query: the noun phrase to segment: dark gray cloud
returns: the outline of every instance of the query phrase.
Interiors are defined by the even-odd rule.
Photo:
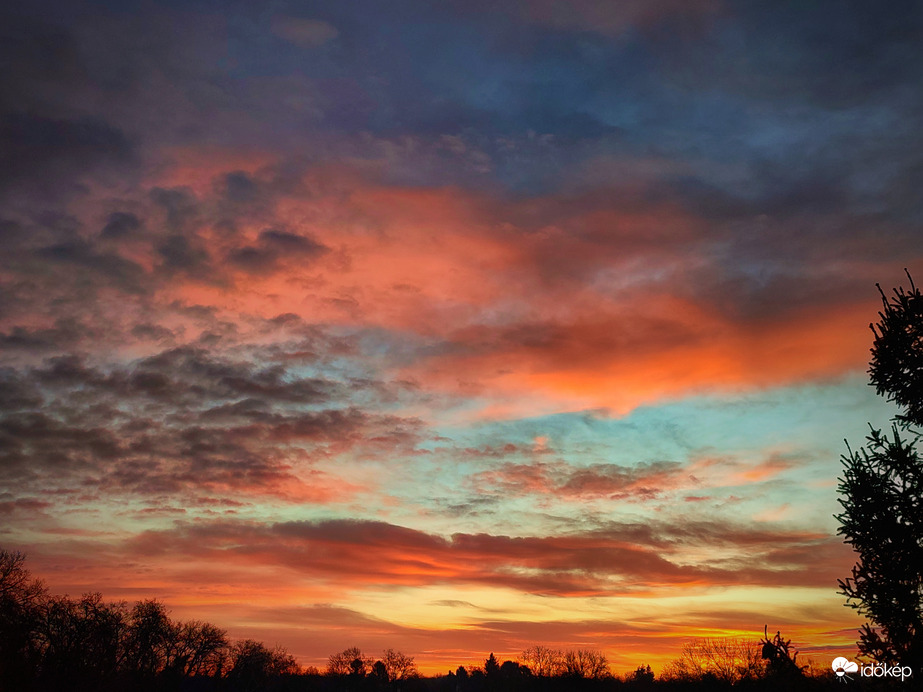
[[[82,269],[96,273],[100,283],[114,283],[127,292],[138,293],[142,291],[144,271],[138,264],[121,256],[115,252],[99,251],[86,241],[75,240],[40,248],[36,253],[38,257],[52,264],[60,263],[76,265]]]
[[[193,191],[183,188],[174,188],[168,189],[156,187],[150,191],[150,199],[165,211],[166,228],[174,233],[180,233],[187,231],[200,214],[198,201]]]
[[[141,221],[135,214],[127,212],[113,212],[108,218],[105,225],[100,232],[100,237],[110,239],[121,238],[130,234],[140,229],[142,224]]]
[[[731,7],[729,19],[714,28],[712,50],[695,50],[687,43],[676,53],[685,58],[685,65],[678,61],[672,66],[686,75],[695,86],[700,87],[702,75],[712,75],[712,84],[742,92],[749,96],[768,100],[802,99],[830,108],[844,108],[860,103],[876,102],[893,97],[895,90],[918,78],[918,68],[922,63],[923,11],[913,0],[900,0],[891,4],[887,13],[860,1],[835,2],[829,1],[781,6],[769,6],[754,0]],[[747,60],[730,61],[725,59],[730,52],[741,52],[745,49]]]
[[[312,459],[322,459],[330,452],[368,444],[413,448],[418,438],[420,421],[341,405],[347,391],[355,393],[356,383],[297,375],[281,364],[259,365],[248,359],[226,357],[201,348],[179,347],[120,366],[99,366],[73,354],[49,357],[38,367],[6,368],[0,371],[4,385],[0,403],[0,471],[9,487],[20,493],[51,491],[59,487],[84,487],[154,496],[164,494],[187,498],[238,493],[272,496],[285,500],[328,501],[337,499],[328,474],[311,469]],[[59,335],[51,332],[43,337],[50,340]],[[373,387],[366,398],[377,396]]]
[[[52,188],[133,161],[135,173],[147,168],[145,156],[185,144],[270,150],[285,160],[269,170],[216,172],[211,197],[180,188],[135,189],[135,203],[154,205],[148,212],[107,211],[101,237],[113,241],[140,234],[153,246],[168,282],[177,271],[222,284],[225,265],[254,274],[270,273],[288,254],[307,261],[324,255],[324,239],[308,238],[298,245],[267,236],[211,249],[196,234],[206,225],[234,236],[246,221],[273,229],[273,195],[296,188],[307,161],[372,161],[383,179],[420,186],[457,184],[529,197],[565,186],[588,188],[618,210],[677,200],[700,223],[697,237],[716,252],[710,271],[731,315],[767,309],[763,298],[790,278],[810,275],[823,252],[893,261],[919,250],[918,229],[923,213],[914,185],[920,164],[919,135],[911,125],[923,109],[915,78],[922,62],[920,9],[901,1],[885,14],[853,2],[767,8],[759,3],[630,3],[618,7],[587,0],[563,15],[553,3],[524,4],[517,0],[484,7],[418,6],[419,22],[390,17],[364,22],[369,6],[317,9],[317,20],[336,28],[336,39],[306,51],[277,37],[263,20],[236,9],[211,24],[195,3],[175,22],[175,5],[118,18],[98,9],[79,17],[54,2],[19,10],[7,21],[8,99],[0,118],[10,143],[10,179],[39,178]],[[641,249],[699,250],[675,233],[587,233],[574,224],[566,227],[565,247],[534,259],[548,275],[582,278]],[[641,190],[633,174],[616,183],[579,172],[584,161],[600,158],[670,161],[679,169],[646,176]],[[561,210],[537,204],[535,223],[511,214],[526,229],[562,220]],[[33,233],[20,219],[10,218],[0,233]],[[233,78],[222,61],[228,49],[235,55]],[[595,204],[586,194],[572,199],[573,208]]]
[[[257,244],[238,248],[230,251],[227,258],[231,264],[252,273],[265,273],[275,269],[280,259],[292,256],[302,262],[328,253],[330,249],[309,237],[274,229],[266,229],[259,234]]]
[[[148,323],[140,323],[131,328],[131,335],[137,338],[159,342],[170,341],[175,336],[173,331],[165,327],[156,324]]]
[[[131,175],[132,166],[137,163],[136,144],[122,129],[106,121],[103,116],[81,116],[73,118],[47,117],[30,112],[5,112],[0,111],[0,199],[8,211],[19,209],[37,215],[41,210],[63,208],[70,200],[87,195],[87,183],[95,179]]]
[[[169,236],[157,246],[157,251],[163,259],[165,268],[170,271],[179,270],[190,272],[202,272],[209,273],[209,254],[202,244],[195,241],[190,241],[185,235],[175,234]]]
[[[101,331],[73,318],[58,318],[52,327],[37,329],[30,329],[19,326],[11,328],[7,333],[0,333],[0,351],[46,352],[50,351],[57,352],[64,345],[74,346],[94,340],[101,335]]]
[[[34,196],[45,203],[80,193],[82,181],[98,173],[116,169],[124,174],[131,164],[137,164],[137,141],[133,135],[114,121],[106,111],[81,107],[81,101],[94,92],[94,84],[86,71],[80,43],[69,29],[49,21],[39,12],[5,10],[0,24],[0,61],[5,67],[0,82],[0,193],[8,203],[12,197]]]
[[[250,203],[257,199],[260,193],[260,188],[257,182],[250,175],[243,171],[233,171],[222,176],[221,183],[219,189],[231,202],[246,203]]]

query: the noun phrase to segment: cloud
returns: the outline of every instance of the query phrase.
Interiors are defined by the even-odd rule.
[[[871,245],[865,231],[856,230],[849,248],[806,266],[803,260],[789,261],[794,251],[754,231],[731,242],[729,221],[711,225],[672,197],[650,199],[618,187],[521,199],[449,188],[425,189],[385,185],[354,169],[321,167],[300,170],[297,194],[262,169],[246,172],[235,161],[230,169],[210,171],[207,186],[150,186],[125,210],[102,215],[105,239],[84,234],[91,223],[65,217],[26,226],[17,222],[10,258],[30,258],[28,278],[19,262],[10,264],[19,294],[9,304],[23,316],[51,310],[52,319],[75,319],[109,288],[136,295],[139,324],[166,318],[177,300],[225,313],[210,333],[227,335],[247,315],[293,314],[309,323],[333,322],[390,331],[402,343],[400,356],[388,360],[389,374],[415,383],[420,390],[459,396],[490,394],[484,411],[522,410],[519,402],[530,399],[538,412],[601,408],[622,414],[641,404],[695,394],[784,385],[808,379],[831,379],[864,366],[867,338],[862,328],[875,299],[858,285],[880,266],[878,259],[854,263],[847,279],[836,268]],[[5,334],[21,339],[41,328],[27,324],[7,319]],[[236,204],[261,200],[250,212],[228,216],[228,198]],[[25,289],[26,281],[40,283],[54,302]],[[49,238],[35,248],[35,236]]]
[[[697,213],[672,183],[622,181],[574,191],[525,196],[450,188],[395,186],[361,166],[318,164],[286,169],[284,160],[255,156],[246,168],[241,157],[189,170],[187,180],[151,181],[101,212],[95,202],[76,216],[10,221],[11,300],[3,301],[17,313],[0,326],[12,343],[51,326],[31,324],[38,313],[54,320],[106,321],[100,297],[108,291],[122,291],[138,324],[155,324],[174,333],[174,345],[190,341],[175,329],[172,304],[196,304],[224,315],[209,330],[212,339],[226,337],[249,317],[293,314],[308,323],[334,323],[389,332],[401,346],[382,362],[389,376],[413,382],[421,392],[452,397],[480,396],[486,416],[599,408],[622,414],[642,404],[694,395],[785,385],[809,379],[825,381],[864,367],[868,338],[861,326],[868,321],[875,295],[861,289],[900,248],[897,235],[889,245],[870,238],[881,236],[853,225],[826,256],[810,249],[832,232],[832,217],[805,235],[788,219],[739,230],[740,219],[755,212],[745,204],[715,220]]]
[[[310,49],[319,47],[337,38],[339,33],[333,25],[323,20],[304,18],[279,16],[273,19],[272,24],[273,33],[291,43],[302,48]]]
[[[21,326],[12,327],[6,334],[0,334],[0,346],[6,354],[15,351],[25,351],[31,353],[40,353],[49,351],[58,352],[63,344],[77,345],[87,341],[95,341],[100,335],[100,331],[73,318],[58,318],[51,326],[44,328],[29,328]]]
[[[113,212],[109,216],[105,225],[100,232],[100,236],[107,239],[120,238],[130,234],[140,229],[142,224],[140,220],[135,214],[128,212]]]
[[[383,522],[360,520],[328,520],[315,522],[285,522],[269,525],[235,522],[185,524],[171,530],[146,532],[131,541],[132,552],[150,556],[196,554],[199,559],[237,565],[283,565],[305,578],[335,582],[352,589],[385,588],[447,584],[504,587],[528,593],[578,596],[641,592],[665,585],[763,585],[815,586],[832,584],[848,552],[835,537],[820,534],[698,522],[648,525],[622,524],[557,536],[518,536],[458,533],[445,537]],[[702,565],[684,562],[684,553],[705,547],[742,549],[748,558],[720,557]]]
[[[514,1],[506,4],[517,9],[523,19],[561,29],[589,31],[618,36],[634,29],[645,28],[653,24],[679,21],[695,21],[698,17],[712,15],[722,9],[723,3],[718,0],[696,0],[690,3],[679,0],[656,0],[652,2],[641,0],[630,0],[616,4],[608,3],[601,0],[579,0],[565,7],[553,0],[539,0],[535,2]]]
[[[282,365],[260,365],[191,347],[171,348],[120,367],[99,367],[75,355],[48,357],[40,367],[2,370],[6,385],[0,401],[0,454],[4,476],[20,497],[31,489],[41,494],[68,487],[94,488],[110,497],[125,494],[153,498],[167,493],[176,504],[206,497],[260,496],[285,502],[339,503],[367,489],[365,483],[348,478],[332,464],[320,469],[315,464],[361,446],[413,448],[421,425],[414,419],[362,410],[356,406],[343,409],[329,407],[343,396],[343,384],[326,378],[296,376]],[[369,382],[370,394],[381,385]]]
[[[594,464],[583,467],[576,467],[560,462],[541,462],[526,464],[505,463],[498,467],[477,474],[470,479],[477,489],[477,494],[498,494],[502,496],[530,494],[549,495],[562,498],[577,499],[602,498],[640,501],[656,498],[665,492],[695,482],[688,469],[678,462],[663,461],[638,464],[632,467],[615,464]]]
[[[228,254],[227,259],[233,265],[248,272],[257,273],[269,273],[276,269],[280,260],[284,258],[295,258],[301,263],[328,253],[330,249],[308,237],[275,229],[266,229],[259,234],[257,244],[233,249]]]
[[[37,252],[39,257],[52,263],[68,263],[76,265],[83,269],[97,273],[102,281],[115,283],[127,292],[137,293],[143,289],[143,268],[136,263],[112,252],[99,252],[89,243],[78,240],[40,248]]]
[[[126,162],[133,153],[133,147],[125,133],[102,120],[96,118],[66,119],[54,119],[26,113],[9,113],[0,115],[0,144],[5,152],[5,165],[0,180],[0,185],[7,186],[27,180],[39,182],[43,176],[75,175],[93,165],[108,161]]]

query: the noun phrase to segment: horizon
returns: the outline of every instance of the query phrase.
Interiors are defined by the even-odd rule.
[[[857,558],[837,533],[839,458],[898,412],[868,385],[867,367],[881,296],[923,274],[923,207],[920,203],[923,5],[898,1],[886,12],[858,3],[769,4],[717,0],[428,2],[397,0],[386,11],[374,2],[126,2],[41,0],[1,11],[0,162],[0,547],[27,553],[27,568],[57,595],[100,591],[106,601],[159,599],[176,619],[212,621],[233,637],[284,646],[302,665],[323,668],[329,655],[355,645],[373,655],[391,647],[413,657],[424,675],[516,657],[531,645],[602,651],[618,674],[649,664],[658,673],[692,638],[761,636],[765,625],[821,665],[855,653],[861,619],[836,591]]]

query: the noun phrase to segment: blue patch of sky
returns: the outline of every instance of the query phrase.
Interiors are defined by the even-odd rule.
[[[572,463],[579,465],[604,462],[630,465],[655,461],[686,461],[708,450],[717,454],[757,453],[769,449],[799,449],[830,460],[830,468],[837,468],[836,460],[845,450],[844,437],[855,445],[862,444],[870,422],[877,427],[887,426],[896,409],[875,394],[860,376],[855,376],[834,383],[777,388],[740,395],[698,397],[652,406],[641,407],[620,419],[592,411],[567,413],[538,418],[483,423],[465,427],[436,426],[432,432],[450,439],[459,447],[503,446],[508,443],[529,447],[538,436],[548,438],[548,446]]]
[[[859,375],[833,383],[779,388],[739,395],[698,397],[640,408],[619,419],[593,411],[466,425],[439,424],[439,412],[434,410],[426,441],[412,455],[388,460],[380,475],[383,491],[402,502],[385,510],[389,520],[399,523],[426,517],[427,525],[438,531],[490,529],[524,533],[561,530],[569,526],[616,519],[642,519],[655,510],[666,516],[683,516],[690,511],[701,517],[722,517],[745,521],[787,506],[777,517],[817,530],[834,532],[837,507],[834,488],[846,437],[855,448],[863,443],[869,424],[886,427],[896,410],[879,398]],[[628,468],[664,461],[689,465],[707,457],[721,460],[718,466],[701,470],[701,486],[686,477],[678,491],[665,487],[660,498],[566,498],[515,490],[489,474],[507,464],[547,463],[562,471],[600,464],[616,464]],[[748,481],[744,474],[776,456],[791,464],[766,478]],[[707,501],[675,504],[686,495],[706,496]],[[546,444],[548,453],[535,453],[533,449]]]

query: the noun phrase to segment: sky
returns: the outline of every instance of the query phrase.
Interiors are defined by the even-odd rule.
[[[617,673],[648,663],[659,669],[692,637],[759,636],[778,629],[818,663],[853,652],[859,618],[836,592],[856,558],[837,534],[839,456],[897,413],[867,385],[869,349],[883,289],[907,283],[904,268],[923,281],[923,4],[903,2],[706,0],[522,0],[298,2],[38,1],[4,7],[0,31],[0,547],[27,552],[29,568],[55,593],[101,592],[107,600],[161,599],[177,619],[209,620],[242,637],[285,646],[302,664],[323,667],[328,655],[354,645],[373,655],[391,647],[413,656],[426,674],[516,656],[530,645],[603,650]]]

